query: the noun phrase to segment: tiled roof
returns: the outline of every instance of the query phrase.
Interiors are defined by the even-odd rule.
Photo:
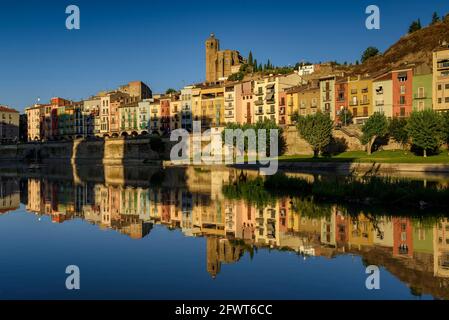
[[[15,113],[19,113],[18,111],[8,107],[4,106],[0,106],[0,112],[6,112]]]

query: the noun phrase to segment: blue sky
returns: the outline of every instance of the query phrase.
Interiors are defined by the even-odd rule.
[[[150,85],[154,92],[161,92],[170,87],[179,88],[187,84],[204,80],[204,41],[212,31],[220,40],[222,48],[238,49],[245,57],[251,49],[254,57],[263,62],[269,59],[276,65],[294,64],[300,60],[321,61],[356,61],[366,47],[373,45],[383,51],[405,34],[412,20],[420,18],[423,25],[428,25],[434,10],[441,15],[449,13],[449,1],[428,0],[424,1],[384,1],[378,0],[302,1],[298,0],[256,1],[157,1],[129,0],[125,1],[45,0],[0,0],[0,103],[21,110],[34,103],[39,96],[46,103],[53,95],[76,100],[95,94],[98,90],[112,89],[131,80],[141,80]],[[81,29],[68,31],[65,27],[65,7],[71,4],[79,5],[81,15]],[[368,31],[365,27],[365,8],[370,4],[378,5],[381,12],[381,29]]]

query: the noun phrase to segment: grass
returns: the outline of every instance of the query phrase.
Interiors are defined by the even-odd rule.
[[[314,158],[309,155],[279,156],[279,162],[348,162],[371,163],[408,163],[449,164],[449,156],[447,151],[443,151],[437,155],[431,155],[426,158],[416,155],[410,151],[396,150],[391,151],[381,151],[375,152],[370,155],[363,151],[348,151],[334,156]]]

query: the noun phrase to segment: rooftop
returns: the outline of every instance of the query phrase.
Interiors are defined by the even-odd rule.
[[[10,108],[6,106],[0,106],[0,112],[18,113],[20,113],[17,110]]]

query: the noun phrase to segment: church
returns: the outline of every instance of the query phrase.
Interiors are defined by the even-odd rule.
[[[227,77],[233,73],[238,72],[241,64],[244,63],[244,60],[238,51],[234,50],[220,50],[220,44],[218,40],[213,33],[212,33],[205,43],[206,47],[206,82],[210,83],[219,81],[223,80]]]

